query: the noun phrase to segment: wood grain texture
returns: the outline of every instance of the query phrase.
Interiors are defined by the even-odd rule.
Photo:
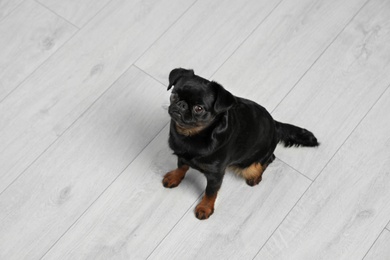
[[[209,250],[209,254],[222,254],[220,245],[226,243],[231,247],[230,254],[253,256],[269,236],[309,184],[308,180],[278,161],[268,169],[260,186],[253,188],[246,185],[244,180],[228,173],[217,201],[215,214],[206,222],[199,221],[194,215],[195,201],[204,190],[206,183],[204,176],[198,172],[190,170],[180,185],[174,189],[165,189],[161,182],[164,174],[176,166],[175,157],[169,154],[167,144],[168,128],[167,126],[100,198],[88,211],[69,231],[47,255],[44,259],[145,259],[186,212],[184,219],[175,227],[173,235],[167,238],[170,242],[164,242],[162,248],[165,252],[170,252],[169,259],[176,258],[186,252],[187,259]],[[163,253],[157,253],[151,258],[165,259]],[[238,250],[240,246],[245,247],[246,252]],[[251,236],[256,240],[247,241]],[[227,222],[231,223],[226,227]]]
[[[389,221],[390,211],[389,196],[390,198],[390,135],[390,119],[388,115],[390,108],[390,89],[388,89],[362,122],[355,130],[287,217],[258,254],[256,259],[362,259]]]
[[[212,1],[204,0],[199,0],[193,5],[189,11],[152,46],[140,60],[136,62],[137,66],[146,71],[161,82],[167,82],[167,77],[171,69],[179,67],[190,68],[194,69],[196,73],[206,78],[210,77],[256,27],[273,9],[280,1],[252,0],[247,1],[223,0]]]
[[[364,260],[386,260],[390,259],[390,246],[389,248],[390,242],[390,233],[388,230],[384,230],[383,232],[370,250],[368,254],[364,258]]]
[[[52,13],[34,1],[26,1],[17,8],[12,15],[4,19],[0,24],[0,101],[2,100],[54,52],[78,30],[76,28]]]
[[[85,0],[81,1],[77,0],[69,0],[65,1],[59,0],[37,0],[41,3],[59,15],[63,17],[79,28],[83,27],[86,23],[102,9],[110,0]]]
[[[162,180],[165,173],[176,167],[177,159],[170,153],[167,142],[169,127],[168,125],[145,149],[91,207],[49,252],[43,259],[145,259],[185,213],[189,209],[193,208],[193,204],[203,191],[206,184],[204,176],[192,170],[188,171],[186,177],[176,189],[168,189],[163,187]]]
[[[389,52],[389,4],[382,0],[370,0],[362,9],[365,0],[338,1],[334,0],[284,0],[261,22],[269,3],[251,0],[244,3],[219,1],[215,2],[167,0],[112,0],[99,11],[87,1],[73,1],[43,0],[53,11],[37,1],[0,0],[0,25],[13,19],[17,23],[3,32],[11,36],[14,29],[34,28],[35,21],[50,29],[50,19],[44,25],[44,19],[64,10],[63,15],[88,20],[76,34],[44,62],[0,104],[0,259],[148,259],[194,258],[207,259],[322,259],[354,259],[387,257],[390,210],[389,198],[390,94],[388,68]],[[168,116],[164,108],[169,101],[169,91],[145,72],[137,68],[134,62],[156,62],[156,69],[164,83],[171,68],[157,68],[165,53],[170,44],[181,52],[171,59],[196,63],[195,71],[205,77],[212,76],[235,94],[248,97],[266,106],[277,119],[313,130],[323,144],[319,149],[277,150],[279,157],[264,174],[264,179],[258,187],[248,187],[243,180],[228,173],[216,203],[215,213],[206,221],[196,220],[194,210],[206,186],[206,180],[198,171],[190,170],[180,186],[174,189],[162,188],[163,175],[176,167],[176,159],[168,148]],[[292,169],[297,169],[314,179],[317,169],[325,168],[301,197],[310,181]],[[214,76],[215,65],[230,56],[226,50],[234,50],[233,45],[239,48]],[[22,35],[15,35],[14,46],[24,46]],[[27,19],[19,19],[22,6]],[[44,9],[41,16],[30,17],[37,11]],[[254,32],[244,41],[249,27]],[[24,8],[29,5],[43,8]],[[254,23],[262,23],[255,30]],[[185,36],[195,43],[186,42]],[[242,38],[245,43],[236,45]]]
[[[15,10],[17,6],[21,4],[25,0],[0,0],[0,21],[7,16],[13,11]]]
[[[390,25],[389,21],[390,7],[390,1],[371,1],[361,11],[293,90],[273,112],[274,118],[283,122],[288,122],[306,128],[314,132],[321,144],[318,149],[289,149],[281,148],[276,151],[275,155],[311,179],[316,177],[371,107],[378,99],[390,83],[390,44]]]
[[[41,66],[19,87],[0,104],[0,143],[2,144],[0,158],[0,189],[2,191],[55,140],[114,82],[178,17],[192,3],[174,0],[125,1],[117,0],[111,2],[99,14]]]
[[[131,67],[99,100],[41,157],[10,187],[0,197],[0,259],[36,259],[42,256],[54,243],[98,197],[140,152],[162,128],[167,122],[166,111],[161,108],[163,102],[165,90],[161,85],[139,70]]]
[[[200,221],[195,218],[193,210],[189,210],[186,214],[151,255],[150,259],[252,259],[305,191],[311,182],[307,179],[290,168],[280,161],[277,160],[266,169],[262,182],[257,186],[251,187],[246,184],[244,179],[237,177],[230,173],[226,175],[221,189],[218,195],[214,214],[206,221]]]
[[[282,2],[248,39],[216,73],[213,78],[237,95],[252,99],[272,111],[295,84],[329,45],[367,0],[340,1],[336,0],[311,0],[295,1],[288,0]]]

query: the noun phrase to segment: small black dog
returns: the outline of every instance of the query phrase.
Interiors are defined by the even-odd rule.
[[[172,188],[178,186],[190,167],[202,172],[207,177],[207,185],[203,199],[197,206],[195,211],[197,219],[207,219],[213,212],[218,190],[220,189],[226,168],[231,167],[246,179],[247,184],[251,186],[257,185],[261,181],[263,172],[275,158],[273,153],[278,142],[283,142],[286,147],[295,146],[308,146],[313,147],[319,145],[315,136],[307,130],[291,125],[278,122],[273,119],[266,109],[252,101],[234,96],[217,83],[195,75],[193,70],[179,68],[170,71],[168,91],[174,86],[170,99],[169,113],[171,117],[169,144],[171,148],[178,157],[178,168],[166,174],[163,179],[163,187]]]

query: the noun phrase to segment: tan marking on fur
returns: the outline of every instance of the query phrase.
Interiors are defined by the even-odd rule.
[[[181,126],[177,124],[176,125],[176,130],[179,134],[187,136],[192,136],[197,134],[203,130],[207,127],[203,125],[201,126],[197,126],[189,128],[186,128]]]
[[[248,167],[243,169],[238,167],[229,167],[238,174],[245,178],[247,184],[251,186],[254,186],[260,183],[262,179],[262,175],[265,170],[267,167],[267,165],[263,166],[259,163],[255,162],[257,163],[254,163]]]
[[[262,175],[264,171],[264,170],[263,166],[259,163],[254,163],[247,168],[243,169],[241,173],[242,175],[245,179],[249,179],[256,178]]]
[[[230,166],[231,169],[236,173],[240,175],[246,179],[250,179],[255,178],[261,176],[265,169],[260,163],[256,162],[246,168],[241,168],[234,166]]]
[[[216,194],[210,196],[206,195],[205,194],[201,201],[198,205],[197,205],[195,210],[196,216],[199,219],[205,219],[209,218],[210,215],[213,214],[215,201],[217,197],[217,193],[214,193]]]

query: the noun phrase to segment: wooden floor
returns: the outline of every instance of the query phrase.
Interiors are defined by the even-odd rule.
[[[39,0],[0,0],[0,259],[310,259],[390,259],[390,0],[244,0],[87,0],[83,1]],[[163,174],[177,166],[167,144],[169,94],[166,90],[168,73],[175,67],[193,68],[198,75],[218,81],[234,94],[254,100],[267,108],[277,120],[298,125],[313,131],[321,143],[319,148],[277,148],[275,162],[268,168],[260,185],[252,188],[232,173],[227,173],[217,201],[215,213],[208,220],[200,221],[194,217],[194,207],[204,191],[206,180],[202,174],[191,170],[180,186],[171,190],[163,188],[161,182]]]

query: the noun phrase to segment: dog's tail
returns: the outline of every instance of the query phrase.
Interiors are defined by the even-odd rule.
[[[314,147],[319,145],[317,139],[314,135],[314,134],[307,130],[296,126],[275,121],[276,131],[278,139],[278,141],[284,143],[285,148],[286,147],[299,146]]]

